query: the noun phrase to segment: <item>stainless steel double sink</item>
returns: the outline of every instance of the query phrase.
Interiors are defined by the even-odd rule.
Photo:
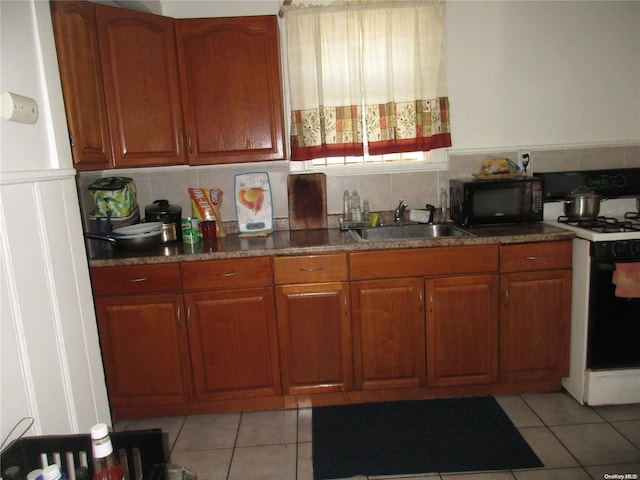
[[[358,229],[350,229],[349,232],[356,241],[361,242],[419,239],[429,239],[453,237],[473,237],[476,236],[458,227],[451,224],[431,224],[409,223],[396,223],[392,224],[385,224],[378,227],[369,227]]]

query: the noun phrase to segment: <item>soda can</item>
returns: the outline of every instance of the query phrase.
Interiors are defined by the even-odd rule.
[[[192,244],[200,241],[200,235],[199,220],[195,218],[189,217],[181,220],[181,225],[183,242]]]

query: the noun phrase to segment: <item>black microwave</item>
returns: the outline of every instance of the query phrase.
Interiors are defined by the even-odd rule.
[[[473,178],[455,179],[450,180],[451,219],[456,223],[465,226],[507,224],[543,221],[543,188],[541,179],[534,177],[516,177],[511,179],[481,180]]]

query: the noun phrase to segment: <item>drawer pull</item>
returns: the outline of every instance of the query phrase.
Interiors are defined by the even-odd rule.
[[[533,261],[546,259],[549,257],[547,256],[526,256],[525,259],[529,261]]]
[[[129,279],[128,282],[132,283],[136,283],[143,282],[147,280],[147,277],[139,277],[141,278]]]
[[[319,267],[315,268],[300,268],[299,271],[302,272],[309,273],[321,271],[323,270],[322,267]]]
[[[240,273],[236,271],[234,272],[225,273],[221,273],[215,274],[219,277],[230,277],[235,276],[239,274]]]

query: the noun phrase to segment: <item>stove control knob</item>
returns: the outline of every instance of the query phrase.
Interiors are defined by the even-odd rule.
[[[617,175],[614,177],[613,184],[613,185],[618,187],[622,187],[626,185],[626,178],[622,175]]]
[[[611,251],[614,257],[619,257],[626,256],[627,251],[629,246],[627,242],[621,241],[615,241],[612,246]]]

